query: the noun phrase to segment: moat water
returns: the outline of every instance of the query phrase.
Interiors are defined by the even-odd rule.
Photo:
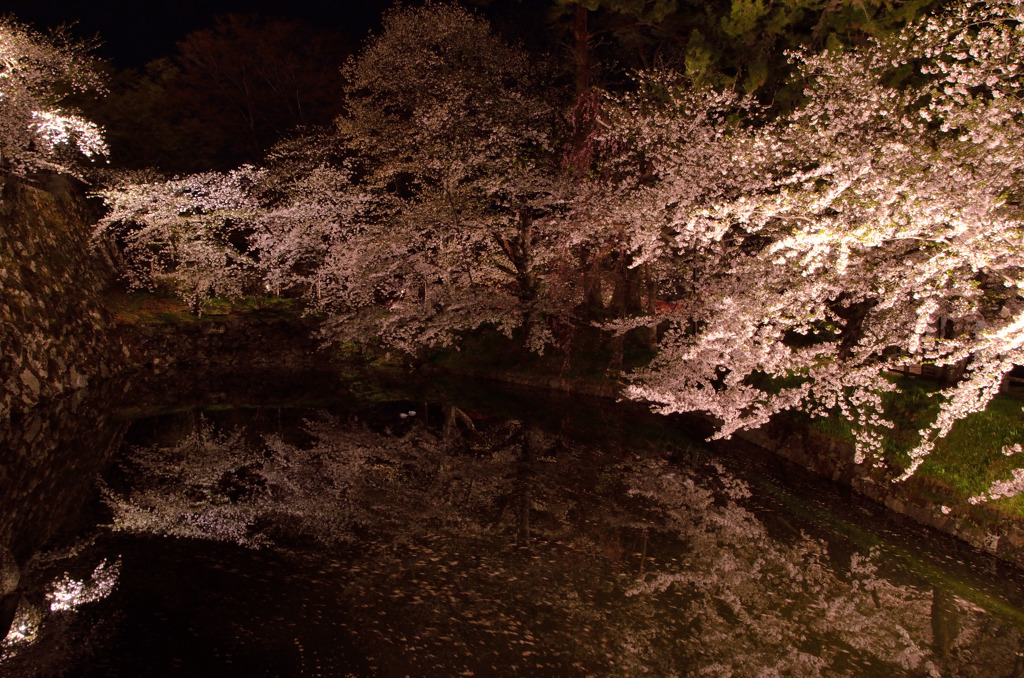
[[[35,474],[7,472],[17,490],[7,491],[5,511],[21,511],[5,528],[24,554],[17,609],[0,658],[0,675],[21,676],[986,676],[1024,676],[1024,574],[773,459],[736,451],[712,454],[680,424],[630,408],[570,399],[504,393],[488,385],[379,387],[371,382],[329,380],[277,400],[264,390],[237,388],[130,396],[111,406],[81,404],[72,421],[12,423],[40,430],[6,435],[10,458],[37,460]],[[54,497],[77,498],[57,508]],[[30,541],[45,530],[44,544]]]

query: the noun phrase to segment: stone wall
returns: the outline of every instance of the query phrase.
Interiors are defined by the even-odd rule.
[[[100,303],[103,275],[89,244],[92,219],[82,192],[67,179],[54,176],[45,187],[33,187],[14,179],[8,179],[0,192],[0,384],[0,425],[13,414],[110,375],[112,368],[111,358],[117,349],[108,332],[112,323]]]
[[[124,395],[124,382],[113,378],[100,384],[52,398],[16,415],[0,426],[0,578],[7,582],[0,586],[0,637],[5,636],[19,598],[18,569],[45,543],[63,531],[72,534],[95,491],[94,479],[118,447],[127,424],[118,419],[116,405]]]
[[[92,486],[91,480],[117,444],[123,425],[113,421],[107,399],[122,387],[108,378],[124,365],[122,348],[111,333],[112,321],[100,302],[106,270],[89,245],[94,218],[80,187],[63,177],[47,177],[37,186],[9,177],[0,188],[0,632],[5,634],[18,599],[18,567],[81,508]]]
[[[329,359],[329,352],[323,351],[314,335],[319,327],[319,320],[254,311],[235,315],[204,317],[190,322],[119,324],[115,333],[124,350],[127,361],[157,374],[184,370],[206,372],[212,368],[222,371],[243,371],[262,368],[301,369]]]
[[[1024,568],[1024,523],[1018,518],[1000,513],[997,509],[986,504],[974,506],[965,504],[951,489],[915,476],[905,482],[894,483],[882,469],[875,468],[869,463],[855,464],[853,445],[836,440],[810,428],[802,421],[784,414],[758,429],[734,434],[732,444],[749,444],[768,451],[857,492],[918,523],[956,537],[978,549]]]
[[[204,318],[190,322],[117,325],[115,334],[124,351],[132,376],[131,392],[133,401],[154,408],[161,406],[207,406],[234,401],[241,397],[255,402],[282,398],[293,399],[303,391],[303,380],[313,384],[326,378],[329,382],[336,366],[334,354],[322,348],[315,336],[319,323],[316,319],[253,312],[223,317]]]

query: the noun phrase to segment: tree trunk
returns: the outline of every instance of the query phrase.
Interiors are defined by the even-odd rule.
[[[591,246],[585,246],[580,251],[579,259],[582,276],[583,299],[582,304],[582,314],[585,319],[596,319],[602,317],[604,310],[604,305],[602,287],[602,277],[599,256]]]
[[[657,283],[653,275],[650,262],[646,262],[641,266],[639,271],[643,288],[641,312],[647,316],[653,318],[656,312]],[[657,345],[657,330],[655,326],[637,328],[636,332],[638,341],[648,350],[653,351]]]
[[[540,450],[541,441],[539,428],[532,422],[528,420],[523,422],[521,454],[517,468],[518,518],[517,537],[520,544],[527,544],[531,537],[532,488],[534,481],[533,463]]]
[[[947,656],[959,633],[960,613],[955,597],[948,591],[942,588],[933,587],[933,599],[931,609],[931,624],[933,632],[933,650],[939,655],[943,657]]]
[[[471,418],[460,409],[454,406],[448,406],[446,410],[442,436],[444,448],[446,451],[450,449],[451,443],[455,436],[462,438],[464,437],[463,433],[459,428],[459,423],[463,426],[466,434],[476,434],[476,429]]]
[[[946,386],[953,385],[961,379],[969,361],[969,357],[952,365],[943,365],[937,371],[936,378],[939,383]],[[955,323],[952,318],[943,316],[939,320],[938,334],[939,338],[950,340],[956,337]]]
[[[539,295],[539,285],[533,265],[533,220],[528,207],[523,206],[519,211],[519,234],[516,243],[512,244],[517,256],[514,262],[517,273],[517,281],[520,291],[520,301],[522,308],[522,326],[523,346],[529,348],[531,335],[544,321],[536,306],[536,302]]]
[[[869,299],[845,305],[842,296],[832,305],[831,311],[845,322],[839,337],[840,341],[838,352],[839,360],[846,360],[850,358],[856,345],[864,335],[864,322],[870,312],[878,303],[878,299]]]
[[[628,255],[618,258],[615,269],[615,287],[613,292],[610,310],[614,318],[627,318],[653,314],[656,290],[649,264],[631,267],[632,259]],[[621,369],[627,334],[635,338],[646,348],[653,350],[656,344],[656,333],[654,328],[638,328],[637,330],[615,336],[610,342],[610,348],[612,352],[611,363],[611,372]]]
[[[573,22],[573,64],[575,80],[575,91],[577,99],[589,92],[591,85],[590,37],[588,22],[588,11],[584,5],[579,2],[575,4]]]
[[[566,167],[578,178],[583,178],[589,174],[594,145],[594,139],[600,108],[600,97],[593,91],[592,64],[590,56],[591,36],[588,24],[588,11],[582,3],[576,3],[574,10],[572,33],[573,43],[573,65],[575,97],[571,118],[573,133],[572,140],[566,156]]]

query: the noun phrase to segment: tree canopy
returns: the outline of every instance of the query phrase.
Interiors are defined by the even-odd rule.
[[[663,411],[709,410],[724,422],[719,435],[764,422],[775,412],[800,405],[818,415],[836,411],[861,425],[861,452],[878,452],[886,426],[880,393],[893,388],[885,373],[913,363],[960,366],[965,376],[944,392],[940,416],[925,429],[905,478],[956,419],[983,408],[999,388],[1001,378],[1022,356],[1022,216],[1019,200],[1024,167],[1019,151],[1024,119],[1020,101],[1019,55],[1024,49],[1020,2],[975,2],[915,23],[889,39],[855,50],[833,50],[794,57],[808,82],[807,103],[797,111],[751,133],[736,149],[733,162],[743,165],[747,183],[732,199],[712,202],[690,213],[686,224],[708,235],[707,248],[730,247],[733,253],[726,265],[716,267],[706,290],[676,322],[652,368],[640,373],[633,394],[662,403]]]
[[[316,207],[306,222],[328,242],[318,273],[316,304],[332,312],[340,336],[354,339],[369,334],[383,336],[405,349],[451,343],[455,332],[490,323],[508,330],[525,323],[541,302],[538,294],[550,240],[537,218],[550,211],[553,198],[552,130],[557,121],[535,80],[542,76],[522,51],[505,43],[477,16],[451,5],[428,5],[421,8],[392,11],[385,17],[383,31],[346,65],[345,109],[328,141],[352,171],[351,190],[366,197],[363,213],[326,233]],[[323,176],[325,168],[284,189],[299,192],[292,213],[299,216],[303,205],[317,205],[301,197],[310,178]]]
[[[949,380],[937,420],[924,426],[906,478],[955,420],[984,407],[1013,363],[1024,363],[1021,197],[1023,114],[1019,54],[1024,52],[1024,10],[1019,0],[969,1],[848,48],[839,44],[794,52],[790,59],[804,90],[801,104],[785,114],[692,72],[660,68],[637,73],[628,88],[594,95],[589,158],[584,166],[564,161],[575,140],[568,97],[547,96],[557,78],[494,33],[484,19],[457,6],[437,4],[391,11],[382,29],[345,67],[344,111],[331,127],[278,146],[244,198],[174,206],[173,211],[243,228],[249,239],[236,249],[270,289],[303,293],[327,316],[335,339],[379,342],[411,352],[457,342],[468,331],[486,325],[517,336],[535,351],[555,342],[557,324],[598,320],[605,331],[621,337],[639,330],[660,341],[654,360],[632,374],[628,393],[666,412],[702,411],[718,419],[720,437],[761,424],[780,411],[797,408],[815,415],[838,414],[858,426],[860,459],[877,456],[888,425],[881,396],[895,387],[887,375],[914,363],[944,366]],[[126,194],[161,202],[163,194],[190,197],[171,184],[121,188],[105,196],[116,211],[103,223],[143,235],[160,212],[122,210]],[[199,183],[232,186],[234,175]]]
[[[89,56],[87,46],[74,42],[64,31],[45,36],[9,18],[1,18],[0,23],[0,164],[5,170],[19,174],[44,170],[73,173],[76,156],[94,157],[105,154],[106,146],[100,128],[64,106],[69,93],[102,90],[102,81]]]

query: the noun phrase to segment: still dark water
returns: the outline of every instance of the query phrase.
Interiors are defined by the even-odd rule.
[[[1024,579],[1019,572],[912,523],[893,520],[873,506],[774,460],[730,452],[713,455],[672,422],[582,401],[513,397],[479,388],[381,391],[372,385],[352,383],[338,397],[304,405],[259,403],[231,393],[163,409],[122,406],[115,453],[95,478],[75,465],[66,486],[93,488],[77,517],[23,568],[19,613],[1,649],[0,674],[17,676],[1024,676]],[[70,458],[105,456],[106,450],[76,448]]]

